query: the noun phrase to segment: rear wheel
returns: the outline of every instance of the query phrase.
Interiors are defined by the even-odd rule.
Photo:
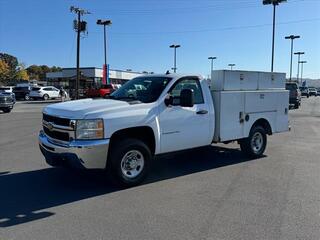
[[[48,100],[49,99],[49,95],[48,94],[44,94],[43,97],[44,100]]]
[[[298,109],[300,105],[299,103],[295,103],[294,107],[296,108],[294,109]]]
[[[248,138],[242,139],[240,142],[240,147],[243,152],[250,157],[255,158],[260,157],[264,152],[266,148],[267,143],[267,139],[266,132],[264,128],[260,126],[254,126],[251,130]]]
[[[112,147],[108,161],[107,171],[110,175],[115,183],[127,187],[135,186],[142,182],[146,176],[149,169],[152,157],[150,150],[146,144],[140,140],[136,139],[125,139],[116,142]]]
[[[30,98],[29,94],[26,94],[24,98],[24,99],[28,101],[29,99],[30,101]]]

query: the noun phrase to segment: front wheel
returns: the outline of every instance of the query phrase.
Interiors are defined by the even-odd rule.
[[[26,101],[30,100],[30,98],[29,94],[26,94],[24,98]]]
[[[255,158],[260,157],[264,152],[266,148],[267,143],[267,139],[266,132],[264,128],[260,126],[254,126],[251,130],[248,138],[242,139],[240,142],[240,147],[243,152],[250,157]]]
[[[127,187],[135,186],[142,182],[146,176],[150,166],[152,155],[149,148],[145,143],[140,140],[136,139],[126,139],[117,142],[113,145],[108,160],[107,172],[111,175],[113,181],[117,184]]]

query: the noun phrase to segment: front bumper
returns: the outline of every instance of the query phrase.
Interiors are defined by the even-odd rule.
[[[0,108],[12,108],[14,104],[13,102],[9,102],[5,103],[0,103]]]
[[[43,131],[40,131],[38,139],[39,139],[39,145],[40,149],[46,160],[49,165],[71,165],[72,167],[86,169],[105,169],[106,165],[108,151],[109,145],[109,139],[96,140],[75,140],[67,144],[63,143],[58,143],[45,135]]]

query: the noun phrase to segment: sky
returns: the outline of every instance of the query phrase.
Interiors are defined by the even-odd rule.
[[[76,34],[73,29],[73,21],[76,16],[70,12],[70,6],[76,6],[87,10],[91,13],[83,16],[83,20],[88,22],[88,34],[81,37],[80,67],[102,67],[104,59],[103,40],[103,27],[96,25],[96,19],[112,19],[112,25],[107,29],[108,49],[108,62],[112,69],[143,71],[162,73],[171,68],[173,64],[173,50],[168,47],[172,44],[182,45],[177,51],[177,72],[196,73],[208,76],[210,69],[209,56],[216,56],[214,63],[214,69],[228,69],[228,63],[236,64],[235,69],[259,71],[270,71],[271,59],[272,19],[272,5],[262,5],[262,0],[102,0],[0,0],[0,51],[16,56],[19,60],[28,66],[33,64],[66,67],[76,67]],[[308,61],[304,66],[304,77],[309,78],[320,79],[320,0],[289,0],[276,8],[275,60],[273,69],[278,72],[286,72],[288,77],[290,66],[290,41],[283,38],[288,35],[301,35],[300,39],[294,40],[294,51],[302,51],[306,52],[300,59]],[[294,54],[292,77],[297,75],[297,56]]]

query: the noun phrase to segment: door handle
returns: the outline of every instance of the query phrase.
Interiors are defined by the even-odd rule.
[[[197,114],[207,114],[209,112],[206,110],[200,110],[195,113]]]

